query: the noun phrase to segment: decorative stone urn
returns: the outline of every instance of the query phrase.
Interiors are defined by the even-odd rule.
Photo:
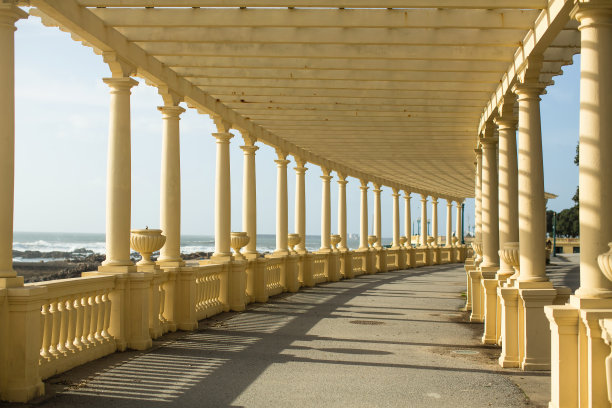
[[[599,266],[606,278],[612,281],[612,241],[608,244],[610,248],[609,251],[598,256],[597,258]]]
[[[452,242],[452,246],[454,247],[458,247],[458,246],[457,242],[459,241],[458,237],[454,236],[453,236],[451,240]]]
[[[236,258],[241,259],[245,258],[243,254],[241,254],[240,250],[249,243],[250,239],[246,232],[231,232],[231,246],[233,250],[234,248]]]
[[[301,237],[299,234],[295,233],[290,233],[292,234],[288,234],[288,245],[292,254],[295,254],[296,252],[294,247],[300,243],[301,241]]]
[[[401,247],[407,247],[406,245],[407,241],[407,238],[404,236],[400,236],[399,240],[400,246]]]
[[[156,263],[151,260],[151,254],[159,250],[164,246],[166,239],[165,235],[162,235],[162,230],[158,229],[137,229],[131,230],[130,239],[130,247],[141,255],[142,259],[136,265],[153,265]]]
[[[433,247],[436,245],[434,244],[435,238],[432,236],[428,236],[427,239],[427,243],[429,247]]]
[[[376,235],[369,235],[368,238],[368,242],[371,248],[372,247],[373,249],[373,246],[377,241],[378,240]]]
[[[341,236],[338,234],[331,234],[330,237],[331,244],[333,248],[334,251],[338,251],[337,245],[341,242]]]
[[[504,262],[512,267],[515,271],[514,275],[513,275],[508,278],[513,279],[517,279],[520,273],[520,246],[519,242],[508,242],[504,244],[502,249],[498,252],[500,257]]]
[[[474,250],[474,251],[478,256],[478,258],[482,259],[482,253],[483,255],[482,248],[482,241],[473,241],[472,243],[472,247]]]

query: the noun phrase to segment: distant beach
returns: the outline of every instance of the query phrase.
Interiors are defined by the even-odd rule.
[[[29,282],[77,277],[83,272],[95,270],[105,258],[105,235],[98,233],[61,233],[39,232],[14,232],[13,243],[13,261],[14,269]],[[206,259],[214,250],[214,237],[210,235],[186,235],[181,237],[181,252],[184,259]],[[262,253],[268,253],[274,251],[276,244],[276,235],[262,234],[257,236],[257,250]],[[320,236],[307,235],[306,240],[306,248],[310,251],[317,251],[320,247]],[[359,242],[358,237],[354,234],[350,234],[348,238],[348,247],[357,249]],[[132,252],[132,258],[135,262],[141,258],[137,252]]]

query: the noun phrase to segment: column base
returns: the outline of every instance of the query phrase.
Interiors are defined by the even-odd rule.
[[[135,273],[137,270],[136,265],[104,265],[104,264],[98,267],[98,272],[105,274],[110,274],[112,275],[130,273]]]
[[[22,287],[24,286],[24,277],[22,276],[17,276],[15,277],[8,277],[0,278],[0,289],[4,289]]]
[[[549,322],[544,312],[544,306],[552,305],[556,295],[556,290],[552,288],[552,283],[546,282],[550,285],[551,289],[519,289],[520,303],[522,300],[522,319],[519,315],[519,326],[522,322],[522,327],[518,328],[522,333],[519,338],[519,349],[523,358],[521,362],[521,368],[524,370],[536,371],[537,370],[549,370],[551,362],[551,334]]]

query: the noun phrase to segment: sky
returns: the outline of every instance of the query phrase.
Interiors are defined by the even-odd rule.
[[[108,87],[101,80],[111,74],[99,55],[56,28],[44,27],[37,17],[17,22],[16,43],[16,134],[14,230],[49,232],[105,232],[105,201],[109,103]],[[571,198],[578,183],[578,170],[573,161],[578,135],[579,91],[579,55],[573,64],[564,68],[564,74],[554,78],[555,83],[542,98],[541,108],[546,191],[559,195],[557,199],[549,201],[548,208],[558,211],[572,206]],[[157,107],[163,103],[155,89],[142,82],[132,90],[132,228],[159,227],[159,214],[162,119]],[[211,134],[216,131],[209,117],[189,108],[181,117],[182,234],[211,236],[214,232],[214,199],[215,141]],[[272,148],[260,143],[256,156],[258,233],[275,234],[276,156]],[[238,147],[243,144],[238,132],[231,131],[236,134],[230,145],[232,210],[232,231],[241,231],[243,153]],[[321,228],[321,170],[310,163],[306,178],[306,234],[319,236]],[[350,177],[347,189],[347,233],[359,234],[359,181]],[[392,200],[390,188],[384,186],[381,200],[383,244],[389,241],[392,234]],[[293,159],[288,171],[289,231],[294,231],[295,163]],[[331,191],[332,214],[332,233],[337,232],[337,184],[334,176]],[[440,236],[446,232],[446,201],[440,200],[438,208]],[[474,222],[474,199],[466,199],[466,231]],[[412,225],[420,216],[420,196],[412,194]],[[369,229],[372,230],[373,193],[369,190]],[[404,213],[402,198],[400,204],[400,228],[403,235]],[[431,203],[427,214],[431,218]],[[453,209],[453,228],[456,213]]]

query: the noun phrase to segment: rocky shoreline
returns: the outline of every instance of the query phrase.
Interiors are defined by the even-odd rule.
[[[106,257],[104,254],[97,254],[90,250],[84,249],[77,249],[70,252],[50,251],[52,252],[30,251],[13,251],[13,258],[19,258],[20,261],[13,261],[13,267],[17,274],[24,277],[25,282],[29,283],[33,282],[73,278],[80,277],[82,272],[93,271],[97,270]],[[185,260],[207,259],[211,256],[211,252],[197,252],[180,255]],[[140,261],[140,256],[136,253],[132,253],[131,259],[135,262]],[[29,260],[40,260],[38,261],[27,261]],[[156,259],[155,255],[152,259]]]

